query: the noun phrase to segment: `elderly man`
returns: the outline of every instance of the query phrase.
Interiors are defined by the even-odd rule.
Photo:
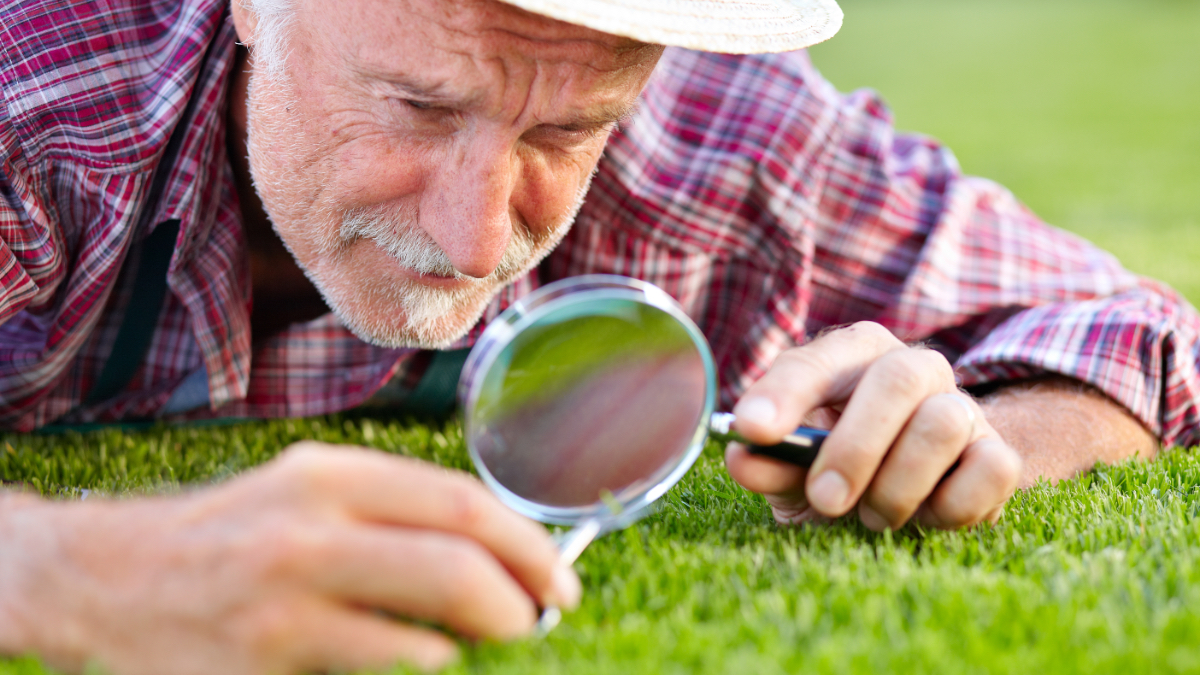
[[[154,417],[307,415],[357,406],[391,378],[418,378],[426,349],[470,344],[480,323],[543,281],[584,272],[617,272],[654,281],[677,297],[711,337],[724,383],[721,394],[747,438],[772,443],[806,419],[833,431],[809,472],[730,448],[727,468],[747,488],[764,493],[783,524],[856,512],[874,530],[916,519],[952,528],[994,518],[1017,485],[1197,439],[1197,317],[1171,290],[1123,271],[1110,256],[1040,223],[994,183],[959,176],[952,155],[929,140],[892,134],[886,109],[867,93],[840,97],[797,50],[833,35],[842,17],[833,0],[708,1],[656,0],[280,0],[84,3],[71,0],[12,0],[1,5],[4,105],[0,114],[0,422],[10,428]],[[8,653],[32,651],[71,671],[94,661],[119,673],[245,673],[354,668],[402,660],[433,667],[454,656],[449,638],[403,619],[433,622],[469,636],[510,637],[530,630],[538,605],[577,603],[581,589],[542,529],[505,510],[470,478],[366,451],[305,446],[235,481],[179,497],[62,504],[14,494],[0,498],[0,646]]]

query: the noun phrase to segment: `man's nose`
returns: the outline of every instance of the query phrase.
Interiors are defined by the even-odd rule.
[[[515,152],[501,144],[477,144],[441,168],[435,181],[428,186],[421,200],[420,225],[447,255],[457,271],[471,277],[482,278],[493,272],[502,260],[512,232],[512,215],[511,199],[516,178],[520,170]]]

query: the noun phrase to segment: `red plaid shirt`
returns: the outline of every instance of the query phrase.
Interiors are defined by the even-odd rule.
[[[542,281],[604,271],[650,280],[676,297],[710,337],[720,371],[726,406],[784,350],[824,327],[867,319],[881,322],[905,340],[926,340],[954,359],[965,386],[1058,372],[1091,383],[1126,406],[1168,444],[1198,442],[1200,317],[1171,289],[1123,270],[1114,258],[1072,235],[1046,226],[995,183],[962,176],[951,152],[926,137],[895,134],[885,105],[870,91],[840,95],[814,70],[805,54],[726,56],[670,49],[645,92],[640,115],[613,136],[573,231],[538,271],[503,291],[485,315],[485,321]],[[224,145],[226,93],[236,44],[224,0],[90,1],[80,0],[0,0],[0,425],[26,431],[54,421],[84,422],[155,416],[187,375],[205,369],[211,408],[190,415],[297,416],[340,410],[360,404],[405,365],[411,353],[361,343],[329,315],[262,341],[251,341],[249,264],[233,179]],[[108,357],[129,296],[130,273],[120,274],[128,252],[156,224],[175,218],[182,224],[168,274],[169,292],[147,357],[127,389],[96,406],[82,403]],[[137,227],[155,169],[190,100],[193,112],[156,214]]]

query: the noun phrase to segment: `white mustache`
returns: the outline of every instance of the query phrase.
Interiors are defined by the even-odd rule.
[[[354,211],[345,215],[339,233],[342,245],[346,245],[358,238],[369,238],[403,266],[418,273],[460,279],[470,278],[457,271],[449,257],[425,231],[409,223],[397,225],[394,219],[383,214]],[[504,277],[522,268],[532,253],[535,244],[523,228],[514,228],[503,258],[488,278]]]

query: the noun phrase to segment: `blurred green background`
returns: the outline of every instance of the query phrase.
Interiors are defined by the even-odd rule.
[[[588,590],[583,605],[549,636],[501,645],[464,643],[464,659],[446,675],[547,675],[864,673],[1200,673],[1200,453],[1176,450],[1156,460],[1100,468],[1054,487],[1043,484],[1016,494],[998,525],[951,532],[926,532],[913,527],[882,535],[867,532],[851,518],[820,527],[778,528],[761,497],[747,493],[729,479],[716,442],[664,501],[662,510],[628,530],[602,538],[585,552],[577,566]],[[936,136],[954,149],[966,171],[1005,183],[1047,220],[1091,238],[1118,254],[1131,269],[1167,280],[1200,301],[1200,2],[1155,0],[842,0],[847,17],[842,35],[812,51],[817,66],[843,90],[871,85],[892,102],[899,127]],[[266,461],[287,443],[306,438],[368,445],[458,467],[469,465],[459,425],[431,426],[337,416],[217,427],[45,436],[0,433],[0,479],[68,498],[86,489],[118,494],[219,480]],[[0,661],[4,675],[44,675],[49,671],[30,658]]]
[[[1083,235],[1115,253],[1129,269],[1167,281],[1200,305],[1200,2],[1188,0],[840,0],[846,16],[843,30],[832,40],[810,51],[821,72],[843,91],[868,86],[881,92],[894,109],[898,128],[935,136],[955,151],[965,172],[1002,182],[1048,222]]]

